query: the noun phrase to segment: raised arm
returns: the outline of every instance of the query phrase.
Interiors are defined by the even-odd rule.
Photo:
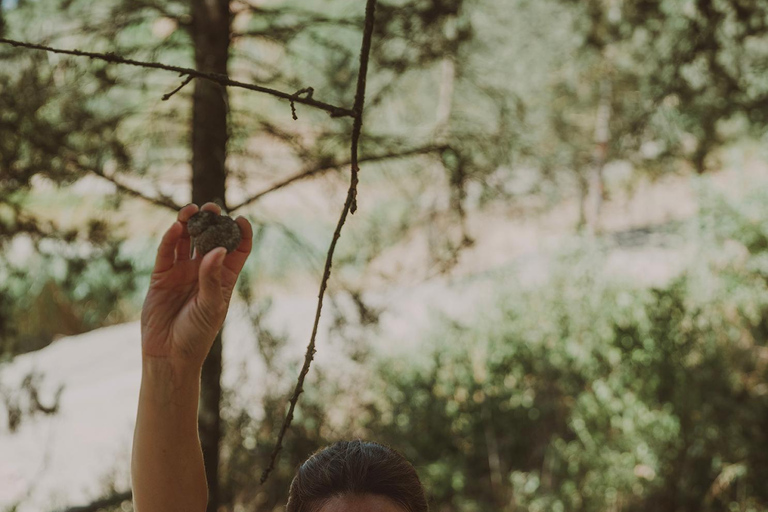
[[[240,246],[228,255],[223,247],[212,251],[202,257],[190,258],[190,238],[186,226],[187,221],[199,208],[192,203],[179,210],[178,219],[166,232],[159,247],[148,293],[143,307],[141,323],[142,347],[142,377],[131,464],[134,507],[137,512],[204,511],[207,505],[208,493],[197,427],[197,415],[202,365],[226,316],[235,283],[251,250],[252,228],[243,216],[236,219],[242,234]],[[220,207],[207,202],[201,209],[220,213]]]

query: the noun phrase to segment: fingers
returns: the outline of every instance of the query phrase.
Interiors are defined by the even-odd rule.
[[[216,248],[205,255],[202,259],[199,271],[199,296],[203,307],[215,313],[224,303],[221,282],[222,265],[226,254],[226,249],[222,248]]]
[[[190,259],[190,246],[191,242],[189,233],[187,229],[187,222],[191,216],[198,212],[197,204],[191,203],[180,209],[178,215],[178,221],[182,224],[183,228],[182,234],[177,243],[175,251],[176,261],[184,261]]]
[[[219,215],[221,214],[221,207],[215,203],[211,202],[207,202],[201,207],[201,211],[210,211]]]
[[[159,246],[155,262],[154,272],[158,273],[163,272],[169,269],[173,266],[177,244],[182,234],[183,228],[181,222],[175,222],[166,232],[163,237]]]
[[[253,230],[248,220],[239,215],[235,220],[239,227],[241,232],[241,241],[237,249],[227,256],[224,262],[224,266],[231,271],[237,276],[242,269],[252,249]]]
[[[178,215],[178,219],[181,223],[186,224],[190,217],[196,213],[199,209],[197,205],[192,203],[186,205],[180,209]]]
[[[187,223],[190,218],[199,211],[210,211],[219,215],[222,209],[216,204],[211,202],[207,202],[200,209],[195,203],[190,203],[179,210],[178,219],[183,225],[184,229],[176,248],[176,261],[183,261],[191,259],[191,241],[189,233],[187,229]]]
[[[186,225],[190,217],[199,211],[210,211],[220,215],[221,209],[216,203],[208,202],[200,208],[194,203],[189,204],[180,209],[177,216],[177,221],[166,231],[160,244],[156,258],[154,272],[163,272],[169,270],[173,265],[175,261],[184,261],[190,259],[190,253],[191,239]],[[237,219],[243,234],[243,240],[235,253],[241,255],[241,250],[246,252],[228,265],[234,272],[239,273],[250,250],[250,241],[252,237],[252,231],[248,222],[241,217]],[[244,244],[247,233],[248,244]]]

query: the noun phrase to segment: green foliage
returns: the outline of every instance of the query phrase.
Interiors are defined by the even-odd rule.
[[[433,362],[419,366],[404,360],[386,361],[381,374],[382,399],[369,402],[366,416],[369,435],[399,448],[417,465],[436,507],[442,510],[679,510],[767,510],[765,453],[768,449],[768,435],[762,427],[768,417],[766,365],[760,362],[768,336],[768,289],[765,274],[765,193],[741,204],[721,199],[707,201],[701,218],[704,225],[716,218],[718,251],[703,251],[701,264],[661,289],[640,289],[602,277],[600,250],[588,249],[566,257],[561,270],[547,285],[526,293],[505,293],[498,308],[470,326],[446,325],[435,333]],[[736,244],[744,250],[738,260],[721,248]]]
[[[119,241],[105,233],[104,224],[94,221],[90,226],[87,236],[79,236],[74,232],[72,238],[65,241],[49,239],[38,241],[30,238],[16,237],[15,250],[0,260],[0,312],[1,352],[20,353],[43,348],[57,336],[79,334],[101,326],[125,321],[125,314],[131,309],[125,303],[137,289],[138,275],[130,258],[121,251]]]
[[[228,405],[227,465],[223,475],[225,501],[272,510],[282,504],[295,465],[327,440],[366,429],[370,437],[391,443],[415,462],[439,510],[445,510],[766,510],[766,432],[765,340],[768,335],[768,201],[759,194],[743,202],[709,197],[698,220],[704,250],[699,265],[664,288],[646,291],[601,276],[601,248],[583,248],[564,259],[560,272],[541,289],[500,298],[500,307],[472,325],[445,325],[435,336],[437,347],[428,362],[388,361],[370,385],[381,396],[363,399],[358,422],[345,433],[329,428],[328,397],[340,394],[330,383],[309,385],[276,472],[265,489],[254,488],[285,412],[285,389],[271,390],[261,405],[265,418]],[[533,192],[563,185],[562,175],[581,179],[594,160],[596,116],[602,101],[610,103],[607,161],[628,160],[640,171],[665,172],[681,158],[703,172],[709,153],[732,138],[764,132],[766,117],[766,1],[621,2],[548,0],[382,0],[372,57],[362,155],[394,153],[424,144],[444,146],[433,161],[398,161],[397,169],[367,165],[361,183],[401,193],[396,200],[376,198],[380,206],[343,245],[338,263],[362,267],[435,214],[422,196],[427,187],[445,186],[450,205],[439,214],[463,216],[470,183],[482,187],[481,202],[516,195],[508,184],[522,166],[534,169]],[[16,350],[40,346],[70,322],[73,333],[115,321],[116,302],[145,278],[151,250],[130,264],[103,223],[85,223],[74,231],[38,220],[23,193],[39,179],[65,187],[90,172],[136,173],[151,178],[187,161],[190,85],[165,104],[158,97],[178,84],[175,75],[154,83],[155,74],[3,47],[0,59],[0,249],[29,236],[39,254],[22,265],[8,257],[0,260],[0,336]],[[231,69],[240,77],[291,91],[312,85],[316,98],[351,105],[360,35],[359,3],[343,0],[309,3],[291,0],[263,5],[236,3]],[[33,41],[42,22],[53,19],[62,33],[40,35],[60,44],[191,66],[190,19],[186,2],[124,0],[106,3],[65,0],[58,2],[28,2],[9,13],[0,8],[0,33]],[[245,184],[259,172],[271,182],[293,165],[305,169],[347,159],[349,123],[298,106],[299,122],[291,123],[287,104],[234,89],[231,93],[230,183]],[[314,218],[264,231],[247,269],[279,278],[292,274],[297,253],[275,239],[302,235],[315,261],[328,225]],[[53,317],[57,331],[21,332],[27,325],[40,328],[36,318]],[[53,302],[59,314],[28,314]],[[254,143],[254,132],[267,134],[269,143]],[[168,35],[154,29],[159,21],[170,27]]]
[[[117,304],[119,298],[133,291],[133,268],[120,254],[120,241],[114,237],[109,226],[97,214],[74,227],[40,216],[30,191],[37,186],[58,190],[77,181],[88,171],[101,172],[108,165],[128,167],[131,161],[127,148],[117,135],[124,114],[117,105],[107,105],[104,100],[114,82],[104,68],[84,61],[52,58],[41,52],[14,51],[0,53],[0,211],[0,316],[1,352],[23,352],[45,346],[56,335],[79,333],[121,319]],[[31,25],[50,14],[50,5],[18,4],[4,16],[4,36],[25,38]],[[67,211],[83,201],[71,200],[60,205],[60,211]]]
[[[655,166],[674,156],[690,162],[699,173],[716,167],[706,160],[711,152],[723,144],[750,131],[764,133],[766,114],[765,99],[768,94],[768,81],[754,69],[764,69],[768,45],[767,2],[715,1],[691,1],[631,2],[607,5],[599,0],[580,2],[562,0],[559,4],[573,7],[574,33],[581,35],[580,43],[571,47],[577,82],[591,79],[596,85],[601,79],[613,82],[611,130],[612,134],[610,148],[615,158],[631,158],[636,164]],[[580,89],[589,94],[590,87],[585,84]],[[576,94],[576,98],[586,99],[584,94]],[[563,85],[576,84],[566,80]]]

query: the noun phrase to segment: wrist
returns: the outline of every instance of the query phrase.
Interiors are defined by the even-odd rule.
[[[177,404],[194,402],[196,408],[200,388],[201,366],[176,363],[166,358],[150,357],[144,356],[142,360],[142,374],[141,385],[143,394],[148,398],[163,402],[172,402]]]

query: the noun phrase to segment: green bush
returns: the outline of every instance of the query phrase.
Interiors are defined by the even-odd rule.
[[[737,202],[710,194],[704,196],[702,210],[693,231],[700,245],[699,259],[683,274],[662,288],[644,289],[604,277],[600,248],[580,250],[566,258],[548,284],[530,292],[505,293],[491,313],[468,326],[448,325],[435,332],[432,362],[418,366],[406,360],[385,361],[379,377],[383,396],[367,404],[366,425],[370,436],[400,448],[416,465],[431,494],[435,510],[477,511],[520,510],[538,511],[669,510],[768,510],[768,429],[768,386],[766,382],[768,323],[768,201],[759,195]]]
[[[89,229],[88,238],[81,238],[35,241],[36,247],[21,259],[11,254],[0,255],[0,342],[0,354],[13,355],[39,349],[47,345],[58,336],[73,335],[126,320],[129,314],[137,311],[136,297],[138,280],[142,278],[132,257],[121,249],[120,242],[104,233],[104,223],[92,222]]]

